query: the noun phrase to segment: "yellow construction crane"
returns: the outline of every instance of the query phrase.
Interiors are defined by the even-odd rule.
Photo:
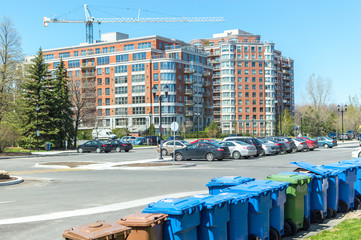
[[[54,17],[53,18],[43,17],[44,27],[47,27],[48,23],[86,23],[86,41],[89,43],[93,43],[93,23],[99,23],[97,24],[106,23],[149,23],[170,22],[212,22],[216,21],[217,22],[222,22],[226,19],[222,17],[182,17],[160,18],[140,18],[140,9],[137,18],[126,18],[122,17],[118,18],[95,18],[91,16],[88,6],[84,3],[85,20],[76,20],[58,19]]]

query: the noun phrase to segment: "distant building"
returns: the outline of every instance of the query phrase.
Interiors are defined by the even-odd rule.
[[[107,127],[112,128],[125,128],[134,133],[141,133],[147,130],[152,122],[159,134],[159,94],[164,95],[164,88],[166,84],[169,88],[168,98],[163,98],[162,106],[163,134],[169,131],[171,122],[176,121],[188,131],[201,130],[213,120],[212,101],[212,66],[207,63],[207,56],[201,49],[179,40],[156,36],[133,38],[128,38],[128,35],[120,33],[108,33],[102,35],[102,41],[98,43],[44,50],[44,58],[49,65],[49,69],[53,70],[62,58],[68,71],[68,75],[74,82],[78,86],[87,92],[86,96],[92,118],[82,122],[81,128]],[[152,92],[153,86],[159,91],[154,99]]]
[[[268,42],[261,42],[260,36],[236,29],[213,35],[213,38],[203,39],[195,39],[190,42],[195,46],[204,47],[208,57],[208,61],[213,65],[213,95],[214,117],[215,121],[220,125],[223,133],[249,133],[256,136],[277,135],[276,128],[278,117],[287,108],[293,116],[294,114],[294,61],[281,55],[281,52],[274,49],[275,44]]]

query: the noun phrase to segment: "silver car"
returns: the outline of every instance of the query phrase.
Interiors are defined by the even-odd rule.
[[[293,138],[293,140],[296,146],[298,151],[305,151],[309,150],[309,148],[306,141],[302,139],[298,138]]]
[[[241,141],[225,141],[227,142],[223,142],[219,143],[221,144],[228,147],[230,151],[231,155],[234,159],[239,159],[242,157],[248,159],[249,157],[257,155],[257,150],[255,146],[251,145]]]
[[[265,139],[258,139],[262,144],[262,148],[264,149],[264,153],[265,155],[269,155],[278,154],[281,150],[279,146],[278,146],[273,142],[269,141]]]

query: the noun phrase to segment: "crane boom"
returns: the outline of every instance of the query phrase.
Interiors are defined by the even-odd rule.
[[[224,22],[226,18],[220,17],[172,17],[168,18],[164,17],[158,18],[140,18],[138,14],[138,18],[126,18],[122,17],[118,18],[96,18],[92,17],[88,8],[86,4],[84,5],[85,15],[85,20],[72,20],[52,18],[51,19],[46,17],[43,18],[44,28],[50,23],[86,23],[86,39],[88,43],[93,43],[93,23],[99,23],[97,24],[106,23],[158,23],[163,22],[167,23],[174,22]]]

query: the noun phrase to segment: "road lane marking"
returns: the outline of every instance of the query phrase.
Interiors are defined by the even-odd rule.
[[[13,201],[2,201],[4,202],[0,202],[0,204],[8,203],[15,202]]]
[[[57,168],[55,169],[47,169],[31,170],[15,171],[9,172],[11,176],[12,175],[28,174],[41,173],[58,172],[76,171],[82,171],[89,170],[89,169],[71,168]]]
[[[99,207],[95,207],[91,208],[67,211],[57,212],[46,214],[37,215],[24,217],[14,218],[0,220],[0,225],[16,224],[23,223],[35,222],[53,220],[67,218],[72,217],[89,215],[116,211],[138,207],[146,205],[152,202],[155,202],[161,199],[168,198],[180,198],[194,195],[199,194],[203,194],[208,193],[205,191],[196,191],[192,192],[186,192],[176,193],[165,195],[146,198],[119,203],[112,204]]]

